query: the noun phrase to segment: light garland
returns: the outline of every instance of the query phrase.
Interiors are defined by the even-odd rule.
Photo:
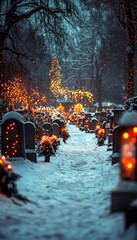
[[[36,86],[32,88],[30,88],[29,95],[28,94],[26,90],[25,86],[20,76],[19,75],[12,80],[8,80],[8,82],[3,84],[1,84],[2,94],[2,96],[6,103],[14,109],[12,110],[15,110],[17,104],[19,103],[22,109],[26,108],[28,109],[31,105],[31,107],[35,107],[37,105],[41,102],[46,102],[46,96],[41,96],[38,90],[38,87]]]
[[[61,79],[60,70],[61,68],[59,64],[58,58],[55,56],[53,60],[53,61],[50,72],[49,71],[49,76],[51,80],[51,82],[50,89],[56,99],[57,97],[58,99],[59,95],[64,96],[65,99],[70,98],[75,102],[77,102],[85,97],[86,97],[89,102],[93,103],[94,99],[93,98],[93,94],[91,92],[80,90],[82,89],[72,90],[68,89],[67,87],[65,88],[61,87]]]

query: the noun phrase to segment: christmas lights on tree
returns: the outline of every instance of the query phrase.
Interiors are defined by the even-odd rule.
[[[64,96],[65,99],[70,98],[75,102],[79,102],[77,101],[81,100],[86,97],[89,102],[93,103],[94,99],[93,98],[93,94],[91,92],[85,91],[79,89],[75,90],[71,90],[66,87],[67,88],[63,88],[61,85],[61,75],[60,73],[61,67],[60,67],[58,58],[55,56],[53,60],[49,74],[50,80],[51,78],[51,83],[50,88],[51,92],[52,92],[56,99],[60,96]]]
[[[35,87],[29,89],[29,94],[27,91],[25,85],[22,80],[21,76],[17,75],[14,79],[8,81],[7,83],[1,84],[2,94],[2,98],[4,99],[8,106],[12,107],[13,110],[15,110],[18,105],[23,109],[29,109],[30,107],[33,108],[42,102],[46,102],[46,96],[40,95],[39,91],[37,86],[33,86]],[[8,108],[7,111],[9,110]]]

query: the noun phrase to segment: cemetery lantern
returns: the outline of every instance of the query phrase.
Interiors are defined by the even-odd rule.
[[[137,181],[137,112],[135,111],[126,111],[123,115],[119,123],[121,128],[121,136],[120,155],[120,171],[121,179],[124,180],[133,181]]]

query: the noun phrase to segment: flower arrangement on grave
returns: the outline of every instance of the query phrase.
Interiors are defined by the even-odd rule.
[[[100,146],[104,145],[104,141],[106,140],[106,136],[105,129],[100,127],[100,129],[99,129],[97,134],[98,140],[97,144]]]
[[[7,161],[5,156],[0,156],[0,192],[9,197],[14,196],[16,196],[18,193],[16,186],[16,183],[15,183],[21,176],[13,171],[13,168],[11,164]]]
[[[70,136],[67,128],[65,127],[63,128],[62,129],[61,133],[63,140],[63,142],[66,143],[66,141]]]
[[[60,143],[60,142],[57,136],[56,135],[52,135],[51,138],[51,140],[55,153],[57,149]]]
[[[98,123],[95,128],[95,133],[96,137],[98,137],[98,133],[101,128],[101,127]]]
[[[45,136],[42,136],[41,142],[40,142],[42,147],[41,152],[42,150],[42,153],[45,157],[45,162],[50,162],[50,156],[54,154],[55,154],[55,153],[52,143],[51,137],[47,136],[43,135]]]
[[[14,203],[18,205],[22,205],[21,202],[25,203],[27,202],[31,202],[31,201],[19,193],[17,187],[16,182],[21,176],[19,174],[15,173],[11,164],[7,161],[6,157],[2,155],[1,157],[0,155],[0,193],[11,199]]]

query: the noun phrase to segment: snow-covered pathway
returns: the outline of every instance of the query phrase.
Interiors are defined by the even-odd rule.
[[[0,196],[0,239],[28,240],[33,240],[37,239],[42,240],[113,240],[121,240],[124,232],[123,214],[110,214],[110,198],[111,191],[115,186],[119,177],[119,172],[118,165],[111,165],[109,158],[111,153],[107,151],[107,146],[98,147],[96,143],[97,141],[95,134],[88,134],[81,131],[73,125],[68,125],[70,137],[65,145],[61,138],[61,143],[57,151],[56,156],[52,156],[50,163],[44,163],[44,156],[38,157],[38,163],[32,163],[29,161],[18,160],[12,162],[13,167],[17,173],[21,174],[22,178],[17,183],[19,192],[35,202],[25,204],[21,206],[14,205],[9,199]]]

